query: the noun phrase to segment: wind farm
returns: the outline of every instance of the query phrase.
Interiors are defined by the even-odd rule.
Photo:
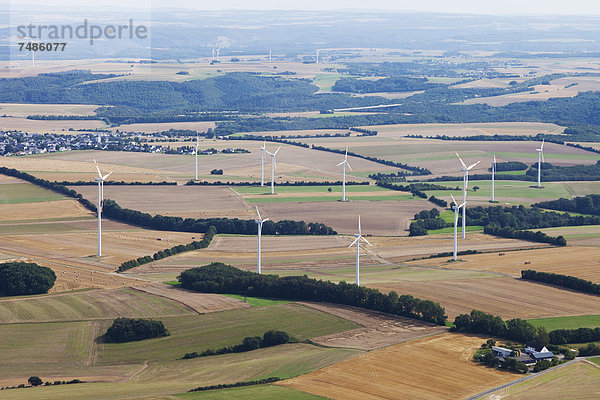
[[[37,51],[0,62],[0,349],[0,399],[109,399],[150,398],[280,399],[353,398],[494,399],[538,392],[593,399],[600,381],[593,371],[597,351],[600,302],[596,293],[600,231],[600,128],[594,115],[600,87],[596,21],[591,17],[524,17],[516,30],[513,18],[347,10],[343,12],[234,10],[199,13],[172,5],[153,16],[152,41],[98,41],[92,49],[75,40],[63,52]],[[41,7],[9,22],[64,17]],[[540,361],[523,350],[537,342],[554,355]],[[479,25],[504,27],[492,36]],[[103,21],[115,14],[97,11]],[[78,6],[71,18],[84,15]]]

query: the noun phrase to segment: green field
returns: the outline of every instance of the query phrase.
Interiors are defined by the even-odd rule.
[[[207,400],[235,399],[254,400],[278,400],[282,399],[291,400],[309,400],[326,399],[326,398],[286,387],[273,385],[260,385],[258,386],[237,388],[188,393],[176,395],[175,397],[187,400],[194,400],[198,399]]]
[[[200,315],[160,318],[172,335],[167,337],[144,341],[119,344],[102,344],[98,357],[98,364],[107,365],[130,363],[141,363],[147,360],[153,362],[179,359],[187,352],[201,352],[209,348],[218,348],[239,343],[247,336],[258,336],[271,329],[283,330],[300,340],[356,328],[356,324],[326,313],[320,312],[295,304],[282,304],[269,307],[258,307],[247,309],[240,309]]]
[[[532,324],[537,327],[541,326],[546,328],[547,332],[558,329],[575,329],[584,327],[593,328],[600,327],[600,315],[581,315],[583,316],[561,317],[534,319],[527,320]]]
[[[0,235],[19,235],[42,234],[53,234],[86,231],[86,229],[68,222],[64,223],[57,222],[55,223],[50,222],[46,223],[30,223],[0,224]]]
[[[12,183],[10,184],[4,184],[0,185],[0,204],[28,203],[53,201],[67,199],[64,196],[28,183]]]
[[[433,230],[428,230],[428,234],[453,234],[454,232],[454,226],[450,227],[449,227]],[[466,226],[466,231],[469,232],[483,232],[483,226]],[[458,225],[458,234],[461,234],[462,230],[462,225]]]
[[[322,196],[288,197],[266,196],[263,198],[246,198],[245,201],[252,204],[265,203],[294,202],[317,202],[336,201],[340,200],[339,198],[330,196]],[[412,195],[391,195],[379,196],[375,195],[371,196],[350,196],[346,195],[347,200],[356,201],[405,201],[414,199]]]
[[[333,192],[338,193],[342,193],[342,185],[320,186],[281,186],[275,185],[276,192],[281,193],[329,193],[329,189]],[[346,193],[359,192],[389,192],[390,190],[385,188],[373,185],[346,185]],[[233,190],[240,194],[262,194],[266,192],[270,192],[270,186],[264,186],[266,187],[252,186],[241,186],[233,187]]]
[[[342,75],[338,73],[322,73],[320,74],[316,74],[314,81],[313,79],[313,84],[319,87],[320,91],[324,91],[329,92],[332,90],[332,87],[338,79],[340,79]]]
[[[53,321],[73,321],[91,319],[110,319],[120,317],[154,317],[170,315],[194,315],[192,311],[175,301],[162,297],[127,289],[120,289],[116,290],[94,290],[73,294],[35,297],[28,299],[11,299],[5,298],[0,303],[0,323],[36,322]]]

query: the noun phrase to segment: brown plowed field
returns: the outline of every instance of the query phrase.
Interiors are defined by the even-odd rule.
[[[446,333],[426,338],[419,339],[374,351],[299,377],[284,381],[279,384],[334,399],[408,399],[412,400],[461,399],[515,379],[514,374],[480,366],[471,361],[472,356],[486,339],[478,337]]]
[[[367,310],[354,307],[327,303],[301,302],[299,303],[362,325],[363,327],[343,332],[310,339],[316,343],[331,347],[353,348],[363,350],[371,350],[403,342],[409,340],[438,333],[445,332],[447,328],[416,320]]]
[[[436,266],[444,268],[477,271],[486,271],[504,273],[517,277],[521,277],[521,270],[530,269],[538,271],[568,275],[600,283],[600,253],[597,247],[572,247],[568,247],[539,249],[523,251],[506,252],[501,256],[497,253],[480,254],[460,256],[463,262],[457,263],[448,263],[446,258],[440,259],[420,260],[409,263],[418,266]]]
[[[247,308],[252,306],[247,303],[230,297],[217,294],[205,293],[199,293],[190,291],[165,284],[159,283],[152,283],[154,284],[140,285],[135,287],[137,290],[167,298],[174,300],[186,305],[200,314],[228,310],[238,308]]]
[[[516,318],[524,319],[588,314],[597,314],[600,309],[600,297],[507,277],[483,278],[460,280],[445,280],[410,282],[395,282],[391,284],[369,285],[385,292],[394,290],[398,293],[409,294],[419,298],[432,300],[440,303],[445,309],[451,321],[457,314],[469,313],[474,309],[500,316],[505,319]]]

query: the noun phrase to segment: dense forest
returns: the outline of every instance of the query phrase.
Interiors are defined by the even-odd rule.
[[[0,296],[30,295],[47,293],[49,289],[53,286],[56,279],[56,276],[53,270],[47,267],[40,266],[34,263],[16,262],[0,263]]]
[[[146,319],[140,319],[124,318],[116,318],[103,337],[105,342],[110,343],[119,343],[143,340],[152,338],[169,336],[169,332],[166,329],[161,321]]]
[[[387,92],[404,92],[425,90],[430,88],[442,86],[443,85],[429,82],[427,78],[393,77],[391,78],[384,78],[376,80],[367,80],[352,78],[341,78],[333,85],[332,90],[340,92],[368,93]]]
[[[193,268],[183,272],[177,277],[183,288],[200,292],[217,293],[227,293],[260,297],[295,300],[304,300],[328,302],[353,306],[422,320],[442,325],[445,324],[446,317],[444,308],[429,300],[423,300],[407,295],[399,295],[393,291],[386,295],[377,290],[343,282],[338,284],[330,282],[298,276],[280,277],[276,275],[259,274],[240,270],[234,267],[220,263],[213,263],[205,266]]]

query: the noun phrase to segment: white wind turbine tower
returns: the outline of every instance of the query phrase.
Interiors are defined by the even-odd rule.
[[[198,157],[199,139],[197,135],[197,141],[194,153],[195,155],[195,179],[197,182],[198,178]]]
[[[319,64],[319,55],[320,51],[318,48],[316,51],[316,64]]]
[[[101,216],[103,204],[103,184],[106,179],[113,173],[111,172],[104,176],[103,177],[98,166],[94,158],[95,165],[98,172],[98,176],[94,179],[98,184],[98,204],[97,211],[98,221],[97,244],[97,256],[101,256]]]
[[[456,153],[457,156],[462,164],[462,168],[460,169],[463,173],[463,204],[466,204],[467,190],[468,184],[468,172],[478,164],[481,162],[479,161],[467,167],[463,161],[461,157]],[[462,231],[462,238],[464,239],[466,236],[466,205],[463,208]]]
[[[264,162],[266,147],[266,141],[265,139],[263,146],[260,148],[261,152],[261,186],[264,186]]]
[[[456,202],[455,198],[451,195],[454,206],[453,207],[455,212],[454,227],[454,241],[453,256],[453,260],[456,261],[457,259],[457,236],[458,224],[458,220],[460,209],[461,207],[465,207],[466,203],[466,202],[460,205]]]
[[[273,153],[270,152],[265,149],[265,152],[271,156],[271,194],[274,194],[274,179],[276,160],[276,155],[280,149],[282,147],[280,147]]]
[[[358,233],[354,235],[356,239],[348,246],[349,248],[356,244],[356,272],[355,270],[356,278],[356,285],[359,286],[359,268],[360,246],[360,241],[361,239],[369,245],[371,245],[370,242],[363,237],[361,233],[361,229],[360,216],[359,214],[358,221]]]
[[[352,172],[352,169],[349,164],[347,160],[347,146],[346,148],[345,157],[343,161],[337,164],[337,166],[343,165],[343,196],[342,201],[346,201],[345,183],[346,179],[346,167],[348,167]]]
[[[538,180],[537,187],[540,188],[541,188],[541,163],[544,162],[543,150],[544,140],[544,138],[541,145],[542,146],[538,149],[536,149],[538,152]]]
[[[492,176],[491,195],[491,202],[494,202],[495,200],[495,182],[496,162],[496,158],[494,153],[494,156],[492,164]]]
[[[257,273],[261,275],[261,236],[263,223],[269,220],[268,218],[262,219],[259,211],[257,207],[256,208],[257,213],[258,215],[258,219],[254,221],[257,223],[258,227],[258,242],[257,263]]]

